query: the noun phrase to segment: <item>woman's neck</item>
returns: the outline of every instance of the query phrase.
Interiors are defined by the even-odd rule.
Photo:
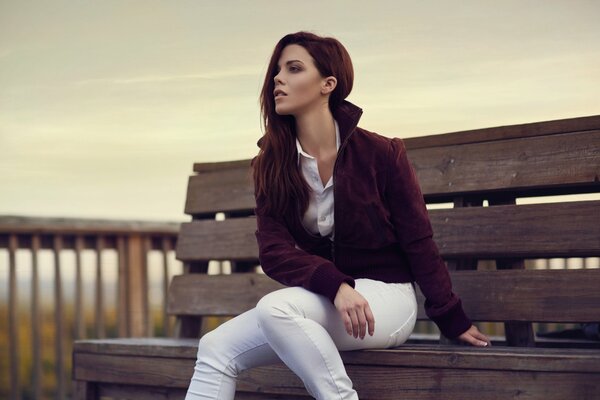
[[[296,131],[298,139],[304,151],[316,158],[320,158],[329,155],[333,152],[337,153],[335,124],[333,116],[326,102],[323,105],[295,117],[296,123]]]

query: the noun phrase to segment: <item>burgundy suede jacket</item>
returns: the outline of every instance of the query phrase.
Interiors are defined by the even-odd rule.
[[[356,278],[366,278],[388,282],[416,282],[425,296],[425,309],[428,316],[440,329],[443,335],[454,339],[471,327],[471,321],[464,313],[460,298],[453,293],[449,273],[434,241],[432,228],[417,177],[408,159],[403,142],[399,137],[391,139],[357,126],[363,110],[345,99],[333,114],[339,126],[341,143],[333,171],[334,181],[334,241],[311,233],[303,226],[299,209],[294,215],[268,215],[263,212],[264,199],[256,198],[257,229],[255,233],[259,249],[259,261],[266,275],[287,286],[300,286],[325,296],[333,302],[340,286],[344,281],[354,287]]]

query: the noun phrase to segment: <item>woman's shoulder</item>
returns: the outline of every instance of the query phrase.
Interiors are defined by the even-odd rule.
[[[389,151],[392,147],[397,146],[404,148],[404,143],[402,139],[398,137],[391,137],[385,136],[379,133],[362,128],[357,126],[354,135],[356,144],[360,146],[366,145],[371,146],[368,148],[375,150],[385,152]]]

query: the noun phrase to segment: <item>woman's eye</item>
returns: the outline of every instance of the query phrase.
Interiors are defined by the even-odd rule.
[[[293,66],[291,68],[290,66],[290,71],[294,72],[299,71],[300,71],[300,68]]]

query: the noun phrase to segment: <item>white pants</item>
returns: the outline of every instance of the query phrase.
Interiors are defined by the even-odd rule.
[[[367,333],[362,340],[348,334],[341,317],[334,305],[325,297],[300,287],[287,287],[267,294],[257,303],[256,307],[224,323],[200,339],[194,372],[185,400],[234,399],[236,387],[236,378],[241,371],[249,368],[276,363],[282,361],[301,379],[310,395],[320,400],[357,400],[358,396],[346,371],[338,351],[374,348],[387,348],[397,346],[405,342],[412,331],[416,322],[417,306],[415,293],[411,283],[389,283],[368,279],[355,279],[355,288],[368,302],[375,320],[375,329],[373,337]]]

